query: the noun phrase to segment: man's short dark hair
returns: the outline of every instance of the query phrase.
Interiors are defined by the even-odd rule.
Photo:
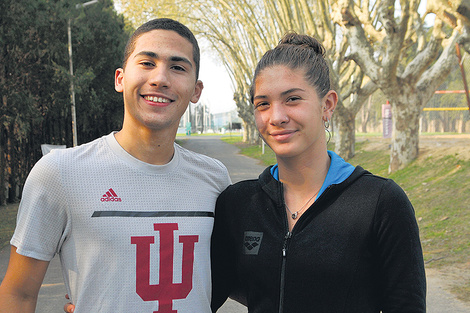
[[[137,39],[143,34],[149,32],[153,30],[169,30],[174,31],[184,38],[186,38],[192,44],[193,48],[193,59],[195,63],[196,71],[196,78],[197,80],[199,75],[200,59],[200,51],[199,46],[197,40],[194,35],[186,26],[179,22],[168,18],[159,18],[152,20],[145,23],[138,28],[129,39],[124,52],[123,68],[125,68],[128,59],[133,52],[135,48]]]

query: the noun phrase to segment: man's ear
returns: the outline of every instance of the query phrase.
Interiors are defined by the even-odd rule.
[[[192,96],[190,101],[193,103],[197,103],[198,102],[201,95],[202,91],[204,87],[203,82],[199,80],[196,83],[194,90],[193,96]]]
[[[124,69],[120,68],[117,68],[115,72],[115,90],[118,92],[123,92],[124,89],[123,80]]]

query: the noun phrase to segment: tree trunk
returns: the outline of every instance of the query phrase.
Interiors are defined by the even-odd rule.
[[[248,142],[251,135],[250,133],[251,131],[248,124],[243,120],[242,119],[243,128],[244,130],[242,140],[244,142]]]
[[[6,134],[5,136],[6,131],[4,131],[3,126],[0,126],[0,181],[0,205],[5,205],[6,203],[7,181],[6,182],[7,172],[7,162],[5,150],[6,151],[5,147],[6,145],[5,138],[6,140]]]
[[[257,143],[258,137],[258,132],[256,126],[250,123],[246,123],[245,121],[243,122],[245,130],[244,139],[243,141],[248,143],[253,144]]]
[[[420,116],[419,105],[411,105],[411,102],[406,103],[399,105],[394,105],[392,101],[392,138],[390,159],[389,172],[394,172],[403,168],[418,157],[419,149],[419,118]]]
[[[335,152],[344,159],[347,160],[351,158],[355,155],[355,116],[352,114],[346,114],[348,110],[343,110],[343,114],[338,114],[335,119],[335,126],[336,130],[335,135]]]
[[[12,138],[8,138],[7,149],[9,158],[9,162],[10,170],[8,181],[8,197],[7,201],[10,203],[14,203],[17,202],[17,193],[18,183],[17,185],[18,177],[18,159],[16,147],[17,143],[15,139],[14,143]]]
[[[367,124],[369,120],[370,115],[370,111],[372,103],[372,95],[369,95],[368,103],[367,107],[363,106],[362,109],[362,117],[361,130],[363,133],[367,133]]]

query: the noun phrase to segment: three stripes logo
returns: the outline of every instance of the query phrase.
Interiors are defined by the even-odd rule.
[[[115,192],[111,187],[106,193],[102,195],[101,202],[121,202],[122,200]]]

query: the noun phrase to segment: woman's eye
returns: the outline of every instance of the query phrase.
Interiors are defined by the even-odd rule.
[[[300,100],[300,97],[294,96],[293,97],[289,97],[287,100],[287,102],[291,102],[295,101]]]
[[[269,103],[265,102],[259,102],[261,103],[256,103],[254,107],[255,109],[259,110],[263,110],[268,108],[269,107]]]

